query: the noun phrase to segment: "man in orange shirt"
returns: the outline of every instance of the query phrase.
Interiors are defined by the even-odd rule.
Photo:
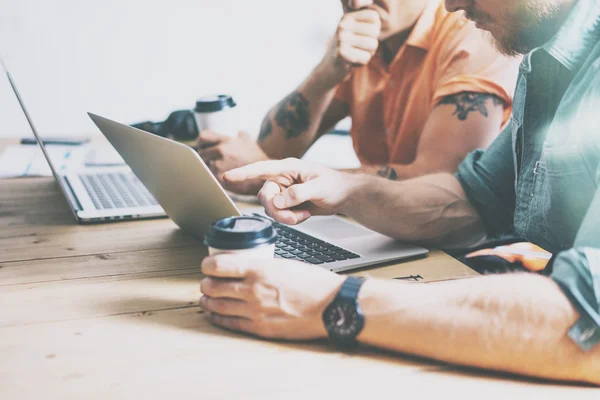
[[[199,153],[219,180],[225,171],[254,162],[272,158],[301,157],[320,136],[330,131],[339,121],[348,116],[352,119],[351,135],[356,153],[361,162],[360,172],[379,175],[392,179],[404,179],[436,172],[454,172],[465,155],[477,148],[485,148],[494,140],[510,117],[511,102],[520,60],[507,58],[497,53],[480,31],[461,14],[446,12],[442,0],[342,0],[344,14],[323,60],[297,89],[275,106],[264,119],[257,143],[242,132],[238,138],[224,137],[208,131],[201,132],[198,145]],[[262,187],[258,181],[235,186],[224,184],[228,189],[241,193],[255,193]]]

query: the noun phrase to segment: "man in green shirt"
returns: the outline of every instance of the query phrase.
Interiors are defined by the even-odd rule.
[[[415,285],[369,279],[362,282],[313,267],[280,260],[249,260],[229,255],[205,259],[200,305],[210,312],[215,325],[271,338],[310,339],[328,336],[341,343],[359,342],[454,363],[544,378],[587,382],[600,385],[600,122],[600,0],[445,0],[450,11],[463,10],[482,29],[490,33],[499,49],[508,54],[525,54],[517,84],[511,123],[487,151],[475,151],[463,161],[457,174],[437,174],[400,182],[388,182],[367,176],[353,176],[292,159],[259,163],[227,173],[224,178],[232,182],[258,178],[266,181],[259,197],[269,215],[280,222],[297,224],[314,215],[340,212],[375,230],[401,240],[417,241],[445,248],[477,245],[490,235],[513,231],[555,255],[543,274],[506,274],[432,285]]]

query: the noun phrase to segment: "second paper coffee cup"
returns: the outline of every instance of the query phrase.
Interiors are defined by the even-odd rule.
[[[210,255],[221,254],[219,253],[243,254],[250,257],[263,258],[274,258],[275,246],[278,237],[277,232],[270,221],[264,218],[248,216],[242,216],[240,217],[232,217],[219,220],[212,224],[210,230],[204,237],[204,244],[208,247]]]
[[[233,136],[237,136],[239,131],[236,104],[232,97],[228,95],[216,95],[214,96],[206,96],[197,100],[194,110],[194,114],[197,126],[199,131],[209,130],[222,135]]]

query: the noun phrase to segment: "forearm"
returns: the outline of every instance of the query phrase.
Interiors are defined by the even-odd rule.
[[[349,198],[341,211],[369,228],[399,240],[417,242],[445,247],[464,247],[476,244],[485,238],[485,232],[481,221],[476,211],[470,204],[458,180],[451,174],[435,174],[398,182],[390,182],[380,178],[363,175],[358,175],[350,178]]]
[[[360,168],[343,170],[343,172],[358,174],[363,174],[382,177],[391,180],[405,180],[415,178],[434,173],[446,172],[451,173],[453,168],[435,168],[434,166],[423,163],[414,163],[412,164],[400,164],[378,165],[362,165]]]
[[[317,138],[323,118],[335,94],[337,84],[328,81],[318,66],[298,88],[270,110],[263,121],[260,134],[258,140],[259,144],[268,156],[274,159],[280,159],[288,157],[301,157]]]
[[[365,327],[358,339],[363,343],[396,351],[414,354],[451,363],[545,378],[595,383],[600,385],[600,348],[587,353],[580,350],[567,336],[567,331],[578,318],[578,314],[556,284],[550,279],[536,275],[523,274],[480,278],[429,285],[403,284],[396,282],[369,280],[364,285],[359,299],[366,321]]]

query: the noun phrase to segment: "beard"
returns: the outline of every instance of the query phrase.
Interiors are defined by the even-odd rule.
[[[509,56],[516,56],[527,53],[549,41],[558,30],[560,25],[560,10],[553,0],[528,0],[513,14],[505,13],[502,17],[502,25],[496,33],[492,34],[487,31],[487,36],[494,47],[503,54]],[[493,21],[490,17],[475,10],[466,10],[467,18],[484,23],[489,23]]]

